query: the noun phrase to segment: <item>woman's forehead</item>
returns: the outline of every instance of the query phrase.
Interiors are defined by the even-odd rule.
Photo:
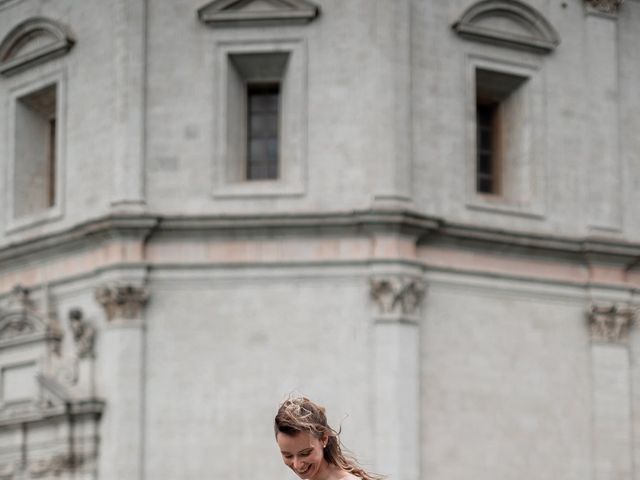
[[[277,433],[276,440],[281,450],[292,452],[302,450],[313,446],[318,440],[307,432],[299,432],[294,435],[290,435],[279,432]]]

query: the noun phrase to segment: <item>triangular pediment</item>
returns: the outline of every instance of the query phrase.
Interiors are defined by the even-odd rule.
[[[308,23],[319,15],[319,7],[307,0],[214,0],[198,10],[198,16],[201,21],[212,26],[255,26]]]
[[[490,43],[512,48],[529,50],[541,53],[547,53],[553,50],[561,42],[555,30],[542,14],[528,5],[516,0],[483,0],[476,3],[466,10],[463,14],[453,25],[453,29],[460,35],[471,40]]]
[[[74,40],[68,30],[60,23],[50,19],[39,17],[33,17],[22,22],[12,29],[4,38],[0,44],[0,74],[8,76],[27,68],[50,60],[65,54],[74,46]]]

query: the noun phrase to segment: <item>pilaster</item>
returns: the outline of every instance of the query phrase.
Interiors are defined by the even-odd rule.
[[[148,292],[144,286],[126,284],[110,284],[97,289],[95,293],[96,300],[104,308],[107,324],[99,338],[102,355],[98,376],[103,391],[109,395],[109,409],[104,416],[104,448],[100,460],[100,470],[102,478],[128,480],[136,480],[144,478],[144,376],[145,372],[144,355],[144,318],[143,311],[148,299]]]
[[[116,22],[114,26],[115,56],[115,120],[113,194],[111,203],[114,209],[120,211],[141,210],[145,202],[145,184],[144,175],[145,147],[144,125],[145,121],[146,43],[146,0],[117,0],[114,4]]]
[[[386,142],[380,146],[375,162],[377,166],[374,200],[377,205],[408,205],[411,201],[412,124],[411,115],[411,1],[403,0],[394,0],[393,2],[375,1],[376,23],[375,28],[378,51],[377,77],[380,83],[377,93],[376,103],[380,104],[382,117],[375,127],[381,129],[377,133],[375,142]]]
[[[591,336],[592,400],[593,424],[593,463],[594,480],[633,480],[632,457],[633,442],[632,437],[631,396],[630,377],[630,362],[628,345],[629,331],[633,324],[635,313],[628,305],[614,305],[593,303],[588,313]]]
[[[419,309],[427,287],[421,279],[406,275],[383,275],[372,277],[370,284],[371,297],[374,303],[373,326],[374,333],[375,431],[375,457],[377,461],[376,471],[396,480],[417,480],[420,475],[420,398]]]
[[[623,207],[620,188],[622,177],[619,140],[619,111],[617,15],[623,0],[585,0],[586,12],[584,33],[585,43],[584,47],[586,76],[589,80],[585,95],[589,100],[586,104],[587,127],[585,131],[586,149],[588,216],[589,228],[598,231],[619,231],[622,227],[622,217]]]

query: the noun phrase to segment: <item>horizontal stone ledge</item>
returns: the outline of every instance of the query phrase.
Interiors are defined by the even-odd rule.
[[[80,247],[106,238],[124,238],[141,243],[152,242],[158,235],[186,235],[202,231],[222,236],[260,233],[269,235],[294,234],[304,237],[326,233],[353,234],[393,233],[414,238],[418,246],[435,241],[459,240],[531,250],[543,253],[561,253],[581,256],[588,255],[602,256],[606,260],[625,263],[640,262],[640,244],[612,238],[586,236],[582,237],[571,237],[519,231],[511,231],[466,224],[451,223],[439,218],[426,216],[410,210],[388,209],[373,210],[259,215],[204,215],[182,216],[130,215],[111,215],[89,220],[69,228],[29,237],[23,233],[0,248],[0,263],[63,248]]]
[[[11,416],[4,416],[0,415],[0,428],[5,427],[26,424],[35,424],[40,422],[53,420],[57,418],[64,419],[70,416],[75,417],[99,416],[103,413],[105,406],[105,401],[98,399],[90,399],[86,400],[79,400],[67,403],[66,405],[61,405],[37,411],[31,411],[18,414]]]

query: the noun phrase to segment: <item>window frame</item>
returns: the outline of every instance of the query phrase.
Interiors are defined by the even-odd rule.
[[[473,210],[480,210],[539,219],[545,218],[546,210],[545,177],[546,173],[546,109],[544,96],[545,84],[539,57],[518,52],[518,56],[506,52],[498,56],[492,56],[482,53],[467,53],[465,58],[466,66],[465,70],[467,91],[465,96],[466,138],[466,207]],[[518,160],[519,164],[514,164],[512,159],[504,152],[497,161],[499,169],[497,173],[500,184],[498,191],[493,193],[485,193],[477,190],[477,93],[476,70],[483,70],[500,75],[506,75],[525,79],[518,90],[522,89],[522,106],[526,109],[528,117],[520,133],[523,138],[521,146],[525,154]],[[481,46],[476,50],[485,50]]]
[[[60,219],[64,212],[64,175],[66,108],[66,77],[63,71],[59,70],[42,76],[15,84],[9,88],[8,94],[7,117],[8,124],[5,156],[8,160],[6,165],[4,182],[5,186],[5,205],[4,212],[5,233],[9,234]],[[17,132],[16,119],[18,103],[21,99],[50,85],[55,85],[56,91],[55,140],[55,160],[53,166],[55,177],[52,185],[54,193],[54,202],[50,207],[19,217],[14,216],[17,191],[14,179],[16,172],[16,150],[17,146],[16,139]]]
[[[213,146],[214,159],[212,196],[216,198],[298,196],[304,195],[306,188],[307,127],[307,42],[301,38],[280,38],[282,39],[221,40],[215,43],[214,78],[216,82],[213,113]],[[246,118],[246,86],[241,83],[245,80],[252,82],[278,82],[280,86],[279,139],[278,146],[279,150],[278,179],[250,180],[246,178],[246,121],[238,123],[238,116]],[[269,76],[263,78],[253,77],[244,80],[232,63],[232,57],[245,55],[268,56],[286,54],[288,58],[285,70],[280,79]],[[244,144],[240,146],[229,140],[230,127],[235,124],[240,126],[236,129],[242,137]]]

